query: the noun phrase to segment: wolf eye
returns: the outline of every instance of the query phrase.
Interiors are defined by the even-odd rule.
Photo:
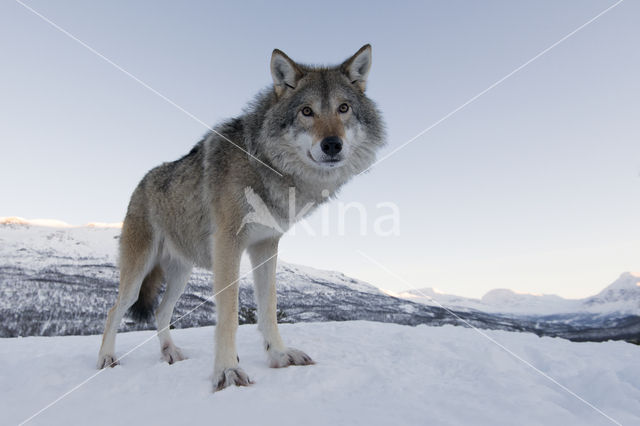
[[[349,111],[349,105],[347,103],[343,103],[338,107],[338,111],[341,113],[345,113]]]
[[[308,107],[304,107],[301,111],[303,115],[308,117],[313,116],[313,111],[311,108],[307,106]]]

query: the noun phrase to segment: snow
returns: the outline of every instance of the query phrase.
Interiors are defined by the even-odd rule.
[[[55,258],[85,258],[89,257],[111,262],[115,262],[117,255],[117,244],[121,229],[111,226],[64,226],[38,225],[33,222],[41,223],[60,222],[49,220],[20,222],[19,218],[0,218],[0,253],[5,263],[31,264],[35,260],[46,263],[54,263],[59,261]],[[43,258],[42,253],[50,253],[49,259]]]
[[[278,263],[278,271],[282,273],[287,272],[299,277],[303,277],[312,282],[325,282],[337,285],[343,285],[363,293],[378,294],[382,293],[380,289],[370,284],[347,276],[340,272],[321,270],[307,266],[293,264],[279,260]],[[299,289],[300,285],[298,283],[294,284],[285,282],[284,284]],[[245,262],[245,268],[249,271],[251,266]],[[278,284],[281,287],[280,281]]]
[[[261,345],[261,338],[254,324],[239,327],[238,348],[242,366],[256,383],[248,388],[230,388],[212,394],[213,327],[173,330],[174,338],[190,359],[171,366],[161,361],[156,337],[149,331],[118,334],[118,352],[120,356],[146,339],[152,339],[122,360],[122,365],[103,371],[29,422],[36,425],[77,424],[109,425],[118,424],[261,424],[298,425],[481,424],[494,425],[533,424],[561,425],[568,424],[605,425],[611,421],[473,330],[460,327],[415,327],[360,321],[356,322],[288,324],[280,326],[285,341],[308,352],[318,362],[313,366],[269,369]],[[578,343],[520,333],[485,331],[488,335],[622,424],[640,424],[640,347],[623,342]],[[101,336],[0,338],[0,411],[3,425],[21,422],[97,372],[94,368]]]

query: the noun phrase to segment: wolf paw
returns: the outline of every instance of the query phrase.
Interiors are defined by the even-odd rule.
[[[178,347],[172,344],[168,345],[164,345],[162,348],[162,355],[163,359],[171,365],[175,363],[186,359],[186,358]]]
[[[269,358],[269,365],[273,368],[280,368],[292,365],[310,365],[315,363],[307,354],[302,351],[292,348],[287,348],[283,351],[277,351],[273,350],[268,352]]]
[[[214,385],[214,392],[219,391],[227,387],[232,385],[241,386],[248,386],[254,383],[244,371],[238,367],[233,368],[225,368],[222,372],[215,375],[217,379]]]
[[[99,369],[103,369],[107,367],[114,367],[119,364],[119,363],[114,355],[106,354],[108,355],[101,355],[98,360],[97,367]]]

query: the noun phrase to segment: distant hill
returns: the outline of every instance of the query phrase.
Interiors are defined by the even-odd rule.
[[[630,272],[625,272],[614,282],[596,295],[581,299],[567,299],[554,295],[538,295],[517,293],[508,289],[497,289],[489,291],[480,299],[475,299],[438,293],[431,288],[414,289],[399,293],[397,296],[413,301],[430,305],[437,305],[437,301],[449,307],[460,309],[471,309],[489,312],[523,316],[532,315],[538,316],[577,313],[590,313],[602,315],[638,315],[640,311],[640,277]]]

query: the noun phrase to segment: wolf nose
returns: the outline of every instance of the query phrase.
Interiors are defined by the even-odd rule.
[[[340,138],[335,136],[324,138],[321,142],[321,148],[324,153],[330,156],[334,156],[339,153],[342,149],[342,142]]]

